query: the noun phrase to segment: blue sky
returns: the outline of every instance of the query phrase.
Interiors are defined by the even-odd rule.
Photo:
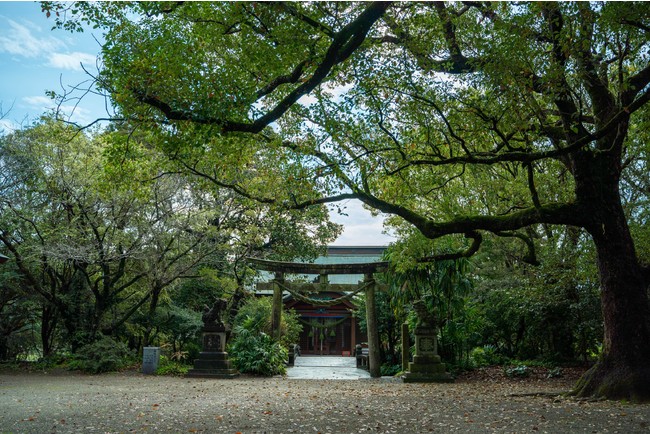
[[[96,60],[101,48],[95,38],[102,39],[99,32],[72,33],[61,30],[52,30],[53,22],[42,13],[38,2],[0,2],[0,133],[6,133],[30,124],[56,105],[45,93],[52,90],[60,94],[88,81],[90,77],[82,70],[82,65],[91,72],[96,71]],[[382,233],[382,219],[370,215],[358,201],[346,201],[345,206],[348,216],[331,215],[334,221],[345,225],[345,231],[333,245],[384,245],[394,239]],[[106,117],[105,102],[101,97],[87,95],[75,104],[67,103],[60,108],[72,120],[81,124],[87,124],[98,118]]]
[[[38,2],[0,2],[0,75],[0,100],[3,118],[0,122],[0,128],[7,132],[24,125],[28,125],[49,109],[54,107],[55,103],[46,95],[46,91],[62,92],[87,81],[88,77],[84,72],[81,65],[92,71],[96,71],[96,59],[100,49],[91,32],[83,33],[71,33],[61,30],[52,31],[53,20],[45,17]],[[81,99],[76,108],[71,104],[63,105],[62,110],[74,120],[82,123],[91,121],[105,114],[102,99],[95,97]]]

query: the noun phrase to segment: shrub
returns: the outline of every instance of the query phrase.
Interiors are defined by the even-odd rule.
[[[68,366],[72,369],[78,369],[86,372],[95,374],[105,372],[117,371],[126,367],[133,361],[133,356],[125,344],[117,341],[107,336],[103,336],[95,342],[86,345],[80,348]]]
[[[201,347],[199,344],[192,342],[185,344],[184,348],[187,352],[187,355],[186,360],[190,363],[191,363],[196,359],[198,358],[201,351]]]
[[[241,372],[267,376],[271,376],[286,373],[286,363],[288,359],[288,346],[296,341],[302,328],[295,313],[291,311],[283,311],[281,326],[281,337],[279,341],[271,337],[271,321],[272,309],[270,297],[251,299],[240,308],[234,320],[233,334],[228,349],[236,368]]]
[[[232,356],[233,363],[240,372],[266,376],[280,375],[284,375],[286,372],[285,362],[288,358],[288,352],[286,348],[279,343],[274,341],[270,336],[265,333],[248,330],[242,327],[238,327],[235,331],[235,336],[229,346],[229,352]]]
[[[501,356],[497,352],[496,346],[491,345],[486,345],[482,347],[477,347],[472,350],[470,354],[470,358],[472,361],[474,366],[478,367],[491,366],[500,364],[503,360]]]
[[[155,372],[156,375],[165,376],[185,376],[191,367],[181,362],[181,361],[168,358],[165,356],[161,356],[160,360],[159,365]]]
[[[380,368],[380,372],[382,376],[394,376],[400,372],[402,371],[402,366],[399,364],[383,364]]]
[[[460,373],[473,370],[477,367],[474,362],[472,358],[464,358],[459,360],[458,359],[455,363],[451,363],[447,365],[449,372],[453,375],[457,375]]]

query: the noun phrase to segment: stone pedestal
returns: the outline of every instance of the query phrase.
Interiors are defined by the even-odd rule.
[[[228,334],[225,330],[221,331],[203,331],[203,351],[199,354],[199,358],[194,360],[194,367],[187,373],[187,377],[220,378],[234,378],[240,375],[238,371],[232,366],[225,348]]]
[[[213,309],[205,311],[203,317],[204,325],[202,339],[202,351],[199,355],[199,358],[194,360],[194,367],[187,373],[187,377],[218,378],[234,378],[239,376],[238,371],[232,366],[226,351],[226,345],[229,334],[229,329],[221,320],[220,316],[226,304],[221,300],[218,300]]]
[[[437,353],[437,329],[429,324],[415,329],[415,354],[412,361],[408,365],[408,370],[402,377],[403,382],[408,383],[424,383],[428,382],[433,383],[447,383],[454,382],[453,377],[446,371],[446,367]]]

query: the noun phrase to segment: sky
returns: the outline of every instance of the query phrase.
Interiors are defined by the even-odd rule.
[[[36,122],[41,115],[56,107],[56,103],[46,95],[49,90],[61,94],[88,82],[89,77],[83,69],[92,73],[97,70],[96,61],[100,48],[101,33],[92,31],[73,33],[61,30],[52,30],[53,20],[46,17],[38,2],[11,2],[0,1],[0,133],[7,133]],[[383,219],[370,214],[359,201],[351,200],[343,203],[347,217],[332,213],[332,220],[345,226],[344,233],[332,244],[342,246],[367,246],[386,245],[395,239],[383,233]],[[71,120],[81,124],[88,124],[98,118],[106,117],[105,101],[99,97],[89,94],[74,103],[66,103],[60,108]],[[81,92],[71,94],[81,96]]]

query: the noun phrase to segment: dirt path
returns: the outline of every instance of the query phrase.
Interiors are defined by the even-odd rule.
[[[145,376],[134,372],[91,376],[69,373],[5,373],[0,373],[0,432],[21,433],[114,432],[321,433],[391,432],[398,433],[446,432],[507,433],[547,432],[552,433],[650,433],[650,405],[630,405],[614,402],[581,402],[554,396],[513,396],[513,394],[546,393],[568,390],[572,380],[563,379],[551,380],[504,381],[484,376],[462,379],[454,384],[406,384],[383,380],[310,380],[279,378],[241,378],[234,380],[211,380]]]

